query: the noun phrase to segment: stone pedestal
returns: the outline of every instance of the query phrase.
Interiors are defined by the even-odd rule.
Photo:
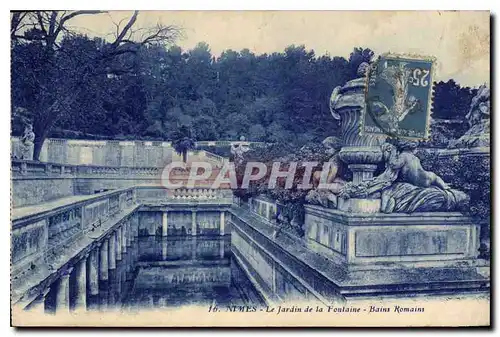
[[[403,213],[384,214],[380,213],[352,213],[310,205],[306,205],[305,224],[305,234],[308,247],[341,264],[348,269],[365,269],[423,267],[444,267],[473,266],[478,255],[479,241],[479,226],[473,223],[472,219],[459,213],[444,212],[407,214]]]
[[[474,265],[475,227],[460,215],[452,214],[438,214],[434,217],[427,217],[428,225],[422,225],[422,218],[399,214],[389,220],[366,214],[347,214],[343,212],[314,206],[306,206],[306,235],[309,247],[304,247],[304,240],[285,235],[274,236],[274,230],[265,222],[256,220],[247,210],[231,209],[232,217],[231,248],[232,254],[245,274],[258,286],[267,302],[279,302],[288,297],[293,286],[294,299],[298,302],[318,302],[358,306],[361,299],[373,304],[386,299],[412,298],[421,296],[443,298],[451,296],[461,296],[473,299],[489,293],[490,285],[489,278],[480,274]],[[282,286],[284,278],[291,285],[287,287]]]

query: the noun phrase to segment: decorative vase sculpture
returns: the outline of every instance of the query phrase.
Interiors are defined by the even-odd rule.
[[[360,135],[360,123],[362,112],[365,106],[366,73],[369,67],[368,63],[362,63],[358,69],[359,78],[349,81],[342,87],[335,88],[330,99],[330,110],[334,118],[341,121],[341,137],[344,145],[340,152],[340,158],[347,164],[349,169],[353,172],[353,181],[356,183],[372,178],[377,165],[382,159],[382,153],[380,147],[387,137],[383,135]]]
[[[365,103],[366,75],[370,65],[363,63],[358,68],[358,72],[359,78],[347,82],[344,86],[335,88],[332,93],[330,100],[330,110],[333,117],[341,122],[341,137],[343,146],[339,154],[340,158],[353,173],[353,183],[357,184],[367,180],[372,179],[378,163],[382,161],[382,153],[380,145],[384,143],[386,136],[382,135],[360,134],[360,122]],[[347,203],[339,199],[338,206],[339,209],[349,210],[359,212],[377,212],[381,201],[376,198],[372,198],[362,200],[353,198]]]

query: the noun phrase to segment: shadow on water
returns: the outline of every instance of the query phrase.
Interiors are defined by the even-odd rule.
[[[222,306],[256,306],[265,304],[263,300],[232,255],[230,237],[209,237],[181,236],[170,237],[145,236],[137,239],[117,263],[116,269],[109,271],[109,277],[107,281],[100,281],[98,295],[88,297],[87,304],[89,310],[124,310],[131,311],[154,308],[169,308],[187,305],[197,305],[208,306],[215,304]]]

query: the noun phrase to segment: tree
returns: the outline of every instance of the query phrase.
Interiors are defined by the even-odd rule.
[[[143,47],[151,45],[161,45],[172,42],[180,32],[176,27],[159,24],[153,27],[133,29],[139,14],[136,10],[123,27],[117,23],[113,42],[105,42],[101,40],[90,40],[82,37],[71,39],[77,35],[68,28],[68,22],[77,16],[102,14],[106,12],[91,10],[81,11],[49,11],[15,12],[11,13],[11,41],[13,89],[21,88],[21,92],[13,92],[13,106],[25,108],[30,111],[35,134],[34,159],[38,159],[44,141],[58,119],[62,116],[67,117],[73,111],[83,111],[74,108],[80,98],[89,92],[88,88],[100,82],[107,77],[118,76],[131,70],[133,66],[133,58],[128,57],[138,53]],[[86,97],[83,102],[92,102],[94,97]],[[92,91],[98,94],[98,89]]]
[[[182,154],[183,162],[186,163],[187,161],[187,152],[195,148],[195,140],[193,137],[192,132],[187,126],[183,125],[175,132],[172,141],[172,145],[174,149],[178,154]]]
[[[434,84],[434,96],[432,117],[440,119],[465,119],[465,115],[468,113],[472,99],[475,95],[477,91],[472,89],[469,87],[462,87],[453,80],[451,79],[446,82],[441,81]]]

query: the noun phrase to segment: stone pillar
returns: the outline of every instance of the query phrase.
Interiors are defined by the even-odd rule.
[[[196,236],[192,238],[192,260],[196,260],[197,252],[197,238]]]
[[[131,221],[132,231],[134,238],[138,236],[138,222],[139,222],[138,218],[138,214],[136,212],[133,216],[132,214]]]
[[[225,211],[221,211],[220,214],[220,235],[225,235]]]
[[[76,289],[75,306],[75,310],[86,311],[87,283],[86,267],[87,261],[87,255],[80,260],[76,269],[76,280],[77,284]]]
[[[162,215],[162,236],[165,237],[168,235],[168,211],[164,211]]]
[[[100,246],[100,263],[99,276],[100,280],[108,280],[108,256],[109,246],[108,248],[109,241],[107,238]]]
[[[65,313],[65,314],[69,313],[70,304],[69,287],[69,281],[71,273],[74,268],[70,268],[65,270],[61,276],[60,276],[56,291],[56,314]]]
[[[116,232],[113,232],[110,237],[109,240],[108,258],[109,262],[109,269],[112,270],[116,269],[116,261],[117,251],[116,236]]]
[[[132,246],[132,243],[134,238],[132,224],[131,220],[130,218],[127,222],[127,234],[128,238],[127,242],[130,247]]]
[[[122,259],[122,240],[121,227],[119,227],[115,232],[116,240],[115,238],[116,254],[116,260],[119,261]]]
[[[121,227],[121,234],[122,248],[122,252],[124,255],[127,251],[127,230],[126,221]]]
[[[224,259],[225,251],[225,244],[224,240],[221,239],[219,242],[219,252],[221,260],[223,257]]]
[[[162,260],[166,260],[167,259],[168,247],[167,242],[168,241],[164,240],[161,242],[162,248]]]
[[[34,313],[43,314],[45,313],[45,300],[50,290],[51,289],[47,288],[32,302],[29,308],[29,311]]]
[[[90,258],[88,259],[89,263],[88,275],[89,279],[88,281],[89,283],[89,293],[92,295],[97,295],[99,291],[98,271],[99,267],[98,253],[99,253],[97,249],[94,249],[94,250],[90,252]]]
[[[196,236],[197,234],[196,217],[196,211],[193,210],[192,213],[192,220],[191,235]]]

